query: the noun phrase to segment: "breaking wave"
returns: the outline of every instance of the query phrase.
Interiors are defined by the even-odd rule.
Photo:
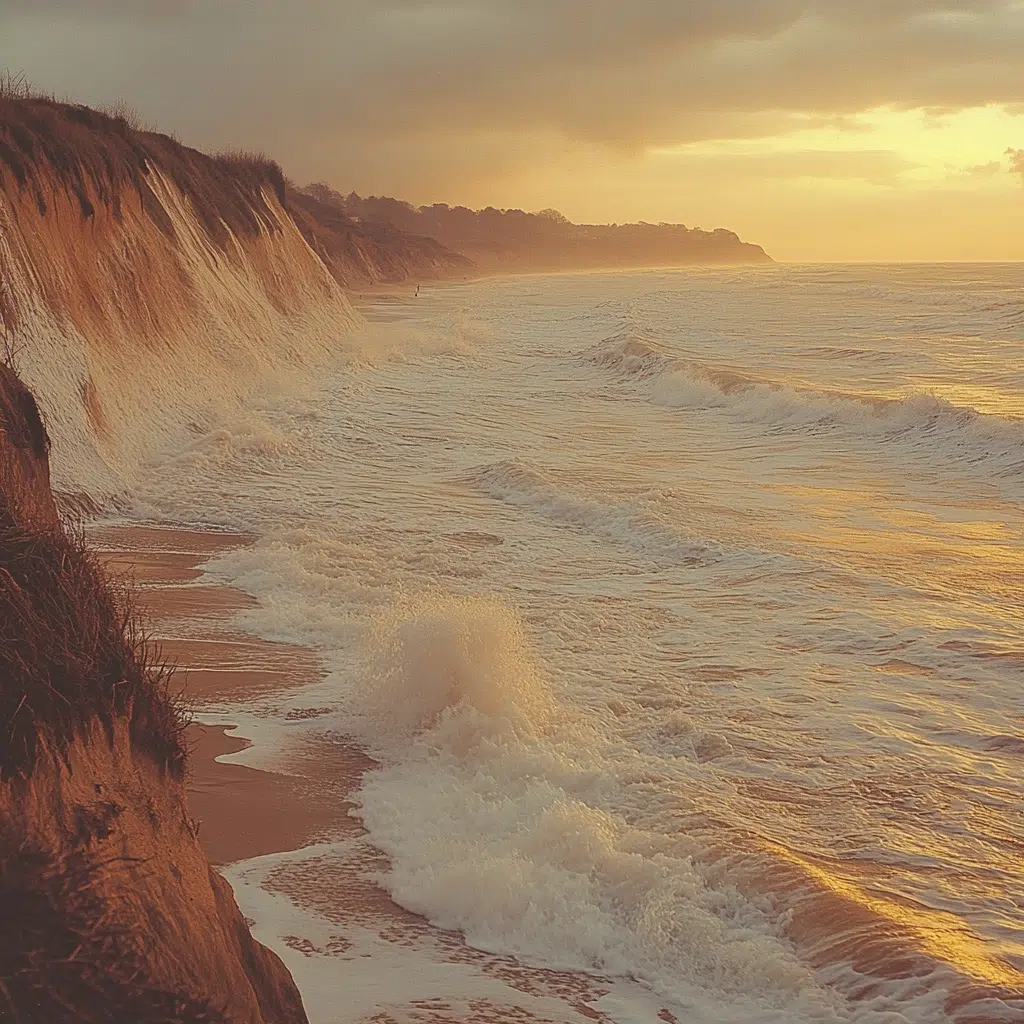
[[[384,883],[398,902],[444,928],[461,931],[477,949],[514,954],[528,964],[636,978],[667,997],[725,1014],[718,1020],[800,1020],[835,1021],[831,1000],[783,942],[770,914],[728,887],[721,887],[693,857],[697,847],[684,836],[661,835],[630,824],[615,764],[625,754],[600,726],[564,709],[548,685],[514,610],[495,600],[436,597],[407,603],[383,615],[372,633],[363,712],[345,716],[344,732],[355,733],[385,764],[366,778],[358,797],[360,814],[375,846],[389,855],[392,867]]]
[[[751,424],[764,431],[813,435],[842,434],[894,446],[907,452],[941,456],[965,467],[982,467],[989,476],[1018,480],[1024,478],[1024,418],[982,412],[971,406],[957,405],[925,391],[898,398],[810,386],[794,386],[774,379],[670,356],[654,342],[631,335],[612,337],[584,354],[585,361],[613,372],[621,382],[646,384],[645,396],[655,405],[686,411],[720,410],[738,422]]]
[[[382,881],[396,901],[442,928],[460,932],[477,949],[514,956],[529,965],[635,979],[663,998],[691,1008],[696,1021],[894,1024],[898,1021],[958,1018],[951,1005],[962,1007],[965,1020],[1014,1021],[1019,1003],[1000,988],[999,964],[978,945],[975,962],[992,975],[962,976],[942,958],[948,950],[905,908],[870,896],[797,855],[694,810],[691,792],[715,793],[714,758],[732,755],[727,738],[702,734],[684,713],[666,719],[662,733],[675,752],[671,759],[646,755],[622,739],[598,711],[563,705],[514,609],[498,599],[437,594],[403,601],[382,613],[370,629],[359,695],[338,726],[378,756],[382,766],[366,776],[356,802],[372,844],[389,856],[390,870]]]

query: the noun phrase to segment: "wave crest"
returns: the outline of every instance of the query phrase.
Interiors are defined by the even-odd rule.
[[[733,418],[771,432],[822,434],[839,431],[883,444],[893,444],[912,450],[936,451],[964,466],[984,466],[987,471],[1003,478],[1024,478],[1024,418],[984,412],[972,406],[957,405],[930,392],[910,393],[899,398],[812,386],[796,386],[765,376],[670,355],[662,346],[644,335],[629,333],[610,337],[582,355],[585,362],[609,372],[625,384],[646,384],[646,397],[655,404],[672,409],[700,411],[719,408]]]
[[[581,357],[584,362],[610,371],[624,377],[642,379],[654,376],[666,370],[672,364],[669,352],[643,331],[623,329],[582,353]]]
[[[536,469],[516,460],[504,460],[476,468],[468,474],[468,481],[479,490],[498,500],[531,512],[561,527],[580,531],[629,550],[658,565],[698,566],[717,560],[720,554],[716,546],[705,541],[684,536],[652,512],[637,506],[602,501],[555,482]]]

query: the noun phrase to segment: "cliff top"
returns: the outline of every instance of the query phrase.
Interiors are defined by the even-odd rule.
[[[274,222],[266,198],[267,191],[284,204],[285,183],[279,164],[259,154],[228,154],[209,156],[186,146],[166,134],[142,130],[131,111],[107,113],[7,86],[0,79],[0,183],[31,191],[41,214],[47,213],[50,192],[55,185],[64,188],[77,197],[83,217],[92,216],[95,197],[117,210],[124,190],[137,190],[149,215],[166,230],[171,230],[169,219],[152,195],[148,177],[154,168],[170,179],[191,202],[198,217],[215,243],[225,245],[229,231],[243,237],[260,233]]]
[[[223,250],[233,237],[245,239],[277,230],[278,219],[270,203],[284,209],[341,285],[367,281],[400,281],[412,276],[433,277],[472,266],[471,261],[451,251],[435,239],[411,236],[397,228],[362,228],[342,211],[326,209],[287,181],[279,163],[260,153],[234,152],[209,155],[185,145],[170,135],[144,129],[133,112],[124,107],[106,112],[32,92],[23,82],[0,75],[0,188],[30,194],[41,216],[47,216],[56,189],[75,196],[83,218],[92,218],[97,202],[106,205],[119,217],[123,196],[130,191],[136,193],[147,215],[170,237],[175,236],[171,220],[152,190],[152,175],[156,172],[172,183],[190,202],[209,239]],[[3,294],[0,288],[0,320],[4,320]]]

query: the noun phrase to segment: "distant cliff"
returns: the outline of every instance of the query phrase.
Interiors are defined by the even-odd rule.
[[[321,184],[307,187],[306,193],[338,208],[364,228],[385,225],[409,234],[430,236],[452,250],[471,258],[483,271],[572,270],[739,263],[772,262],[762,247],[741,241],[735,233],[722,229],[707,231],[670,224],[581,225],[572,223],[554,210],[536,214],[490,208],[479,211],[439,204],[419,208],[393,198],[345,196]]]
[[[437,279],[471,272],[474,266],[472,260],[448,248],[435,238],[405,231],[390,223],[378,221],[358,223],[349,216],[342,205],[326,197],[315,188],[300,189],[289,183],[286,192],[287,209],[305,238],[342,284],[349,286],[365,283],[395,283],[408,280]]]
[[[253,940],[226,881],[211,868],[199,846],[186,803],[184,783],[187,756],[182,743],[183,717],[170,695],[167,672],[153,662],[121,595],[78,540],[59,523],[48,483],[48,441],[33,396],[7,367],[0,363],[0,716],[5,728],[0,750],[0,1020],[14,1024],[304,1024],[306,1018],[298,991],[281,960]]]

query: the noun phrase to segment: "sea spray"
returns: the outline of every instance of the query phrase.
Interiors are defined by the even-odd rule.
[[[17,362],[39,400],[53,440],[55,489],[95,505],[126,499],[141,462],[236,414],[265,383],[323,364],[340,336],[359,322],[344,293],[272,194],[257,190],[248,198],[254,213],[250,232],[242,234],[221,223],[217,238],[173,179],[153,165],[148,171],[146,204],[130,189],[112,206],[97,194],[89,220],[78,213],[78,200],[56,183],[51,208],[43,210],[10,184],[0,188],[0,256],[11,323],[3,325]]]
[[[365,695],[346,716],[345,731],[356,735],[384,764],[367,777],[358,797],[360,814],[373,844],[390,856],[390,870],[382,880],[395,900],[441,927],[461,931],[474,946],[542,966],[630,977],[649,985],[662,997],[684,1003],[727,997],[735,1013],[739,1002],[754,1021],[787,1007],[800,1020],[838,1021],[830,1000],[788,950],[770,916],[736,891],[711,884],[689,840],[635,828],[617,805],[616,782],[606,773],[624,754],[595,721],[567,714],[547,688],[522,625],[509,606],[489,598],[457,599],[437,595],[403,602],[380,617],[369,632]]]

